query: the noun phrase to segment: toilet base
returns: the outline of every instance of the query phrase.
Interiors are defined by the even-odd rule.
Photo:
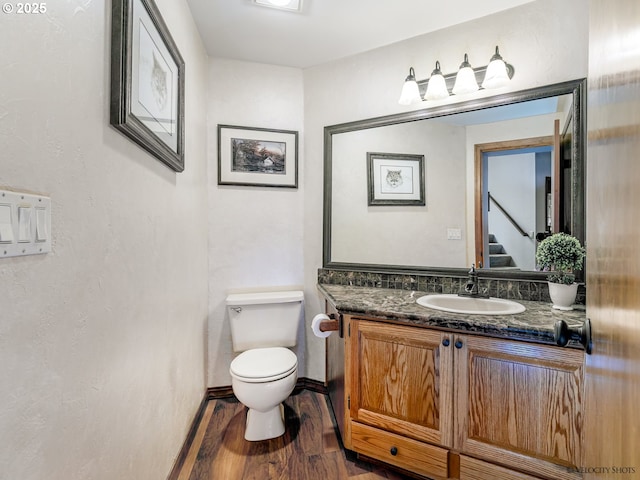
[[[284,417],[284,405],[280,403],[272,409],[266,412],[262,412],[249,408],[247,415],[245,433],[244,438],[248,441],[259,441],[266,440],[278,437],[284,434],[285,430]]]

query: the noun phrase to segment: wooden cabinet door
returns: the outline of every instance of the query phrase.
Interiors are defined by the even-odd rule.
[[[445,446],[452,446],[452,394],[453,390],[452,371],[452,335],[447,333],[356,319],[351,319],[350,336],[348,340],[348,357],[350,416],[352,420],[373,426],[408,437]]]
[[[584,351],[471,336],[456,336],[454,361],[457,379],[455,448],[462,453],[555,480],[581,478],[578,468],[584,465],[582,458],[583,385]]]
[[[459,480],[539,480],[541,478],[512,470],[490,463],[470,457],[464,456],[460,456],[460,469]]]

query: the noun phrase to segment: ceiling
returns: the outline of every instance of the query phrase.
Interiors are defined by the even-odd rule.
[[[540,115],[544,115],[566,111],[568,111],[572,101],[572,94],[543,98],[529,101],[503,105],[444,116],[433,119],[441,123],[450,125],[463,126],[476,125],[490,123],[501,122]]]
[[[250,0],[187,0],[209,56],[301,68],[307,68],[366,51],[531,2],[533,0],[450,0],[446,1],[424,0],[303,0],[302,12],[296,13],[258,6]]]

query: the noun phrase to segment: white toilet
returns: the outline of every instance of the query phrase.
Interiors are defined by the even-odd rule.
[[[258,441],[278,437],[285,432],[283,401],[292,393],[297,380],[297,356],[288,348],[296,345],[304,296],[302,291],[269,292],[230,294],[226,300],[230,321],[233,348],[235,352],[242,352],[231,362],[230,373],[232,380],[232,388],[239,401],[248,407],[245,435],[247,441]]]

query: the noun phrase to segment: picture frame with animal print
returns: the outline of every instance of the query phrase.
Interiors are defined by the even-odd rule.
[[[176,172],[184,171],[185,64],[154,0],[112,0],[111,75],[110,124]]]
[[[406,154],[367,152],[368,206],[425,206],[425,155],[413,154]]]
[[[273,187],[298,188],[298,131],[226,125],[218,125],[218,185],[229,185],[263,187]]]

